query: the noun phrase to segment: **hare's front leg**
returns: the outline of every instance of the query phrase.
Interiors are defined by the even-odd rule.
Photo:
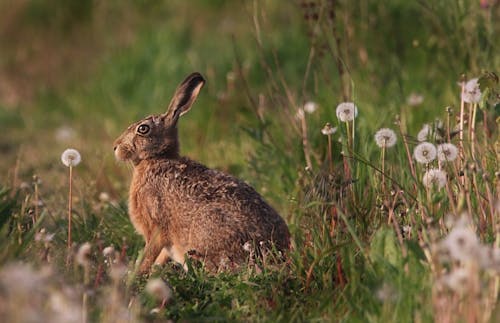
[[[144,255],[143,260],[139,268],[139,272],[143,274],[149,272],[152,266],[155,262],[159,255],[162,250],[163,246],[159,244],[150,242],[147,242],[145,247],[144,250]]]

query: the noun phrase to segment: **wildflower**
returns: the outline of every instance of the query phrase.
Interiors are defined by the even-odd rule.
[[[446,185],[447,177],[446,179],[446,174],[444,171],[436,169],[429,169],[424,175],[422,180],[425,187],[430,188],[434,185],[435,185],[440,189]]]
[[[464,90],[462,94],[462,100],[467,103],[478,103],[481,99],[481,92],[479,87],[478,78],[474,78],[465,83]]]
[[[476,261],[479,255],[480,245],[478,238],[472,229],[464,224],[459,224],[453,228],[445,239],[441,242],[441,246],[446,250],[447,250],[450,256],[454,260],[460,261],[463,263],[470,261]]]
[[[469,285],[471,273],[468,269],[462,267],[456,268],[450,273],[442,277],[443,283],[450,289],[456,292],[461,294],[467,291]]]
[[[414,158],[415,158],[417,162],[425,164],[432,162],[436,157],[437,153],[436,147],[432,144],[428,142],[423,142],[416,146],[414,150]]]
[[[145,287],[146,291],[157,299],[163,301],[161,302],[166,302],[172,298],[172,291],[170,287],[160,278],[156,278],[149,280]]]
[[[310,114],[314,113],[317,109],[318,107],[316,103],[311,101],[309,101],[305,103],[303,109],[305,112]]]
[[[326,123],[324,127],[322,128],[321,133],[324,135],[330,135],[334,134],[337,130],[337,127],[332,127],[330,123]]]
[[[480,245],[478,252],[478,257],[479,263],[481,268],[494,271],[500,274],[500,248],[494,247],[496,246],[492,246]]]
[[[110,268],[109,276],[116,282],[120,280],[124,277],[127,272],[127,268],[126,265],[121,262],[117,262],[119,263],[113,263]]]
[[[243,249],[247,252],[251,252],[252,250],[252,245],[250,241],[248,241],[243,245]]]
[[[454,161],[457,158],[458,154],[458,150],[456,146],[450,143],[445,143],[437,146],[437,152],[438,160],[442,162],[450,161]]]
[[[75,136],[75,132],[71,127],[67,126],[62,126],[55,130],[55,139],[60,142],[70,142]]]
[[[76,255],[76,262],[81,265],[84,266],[88,265],[89,263],[90,254],[91,250],[91,245],[89,242],[85,242],[85,243],[81,245]]]
[[[336,109],[336,114],[340,121],[345,122],[351,121],[355,118],[357,117],[358,111],[356,105],[352,102],[343,102],[338,105]]]
[[[389,148],[395,145],[396,141],[396,134],[392,129],[386,128],[382,128],[376,132],[375,137],[376,144],[381,148]]]
[[[26,293],[30,294],[33,290],[37,290],[47,283],[51,275],[51,271],[49,267],[43,267],[37,271],[31,264],[11,263],[4,266],[0,271],[0,289],[11,295],[17,295]]]
[[[78,165],[81,161],[81,156],[79,152],[77,150],[73,149],[66,149],[61,156],[61,160],[64,165],[68,167],[73,167]]]
[[[103,256],[106,257],[111,257],[113,256],[115,251],[113,246],[109,246],[103,249]]]
[[[379,300],[383,302],[388,301],[393,301],[397,300],[398,296],[396,291],[393,286],[387,283],[383,283],[383,284],[376,292],[376,296]]]
[[[99,200],[104,203],[105,203],[110,201],[110,197],[108,193],[106,192],[101,192],[99,195]]]
[[[420,94],[413,92],[408,96],[407,100],[407,104],[411,106],[417,106],[423,103],[424,97]]]
[[[35,241],[47,243],[50,243],[53,239],[55,235],[54,233],[47,233],[45,228],[41,228],[39,232],[35,234]]]
[[[423,142],[426,141],[429,136],[431,132],[431,128],[429,124],[424,124],[423,128],[421,129],[417,135],[417,139],[419,142]]]

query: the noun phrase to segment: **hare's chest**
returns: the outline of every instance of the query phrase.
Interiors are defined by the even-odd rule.
[[[129,213],[130,219],[136,230],[140,234],[148,241],[154,228],[154,224],[153,217],[155,213],[155,206],[153,202],[154,198],[147,182],[142,182],[140,178],[134,177],[131,184],[129,195]]]
[[[138,192],[133,192],[131,189],[129,196],[129,215],[130,219],[136,230],[140,235],[144,236],[147,240],[149,230],[149,216],[145,213],[146,208],[140,195]]]

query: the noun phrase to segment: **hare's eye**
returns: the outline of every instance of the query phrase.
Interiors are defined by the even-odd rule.
[[[146,134],[150,131],[150,127],[148,125],[144,124],[140,125],[137,129],[137,131],[140,135],[141,134],[145,135]]]

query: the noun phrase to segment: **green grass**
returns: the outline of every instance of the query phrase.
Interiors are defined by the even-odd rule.
[[[0,305],[0,319],[25,322],[32,311],[44,320],[85,312],[90,321],[118,321],[124,314],[133,320],[306,322],[323,321],[371,322],[498,321],[499,258],[487,270],[461,263],[440,262],[439,243],[451,230],[446,221],[469,213],[475,233],[483,245],[499,247],[499,199],[498,80],[481,87],[492,94],[489,101],[481,104],[476,122],[475,155],[466,125],[463,157],[442,167],[448,174],[446,189],[426,188],[421,181],[427,167],[417,164],[413,176],[404,140],[412,155],[419,129],[439,119],[456,128],[461,105],[459,82],[463,73],[467,79],[500,71],[498,5],[482,9],[477,1],[336,1],[291,2],[255,1],[126,1],[104,5],[84,0],[80,7],[60,6],[54,1],[30,1],[18,11],[6,10],[19,33],[0,33],[0,44],[8,49],[0,57],[0,96],[0,153]],[[191,71],[200,71],[208,81],[192,110],[179,123],[182,154],[233,174],[252,184],[285,218],[292,234],[293,246],[286,263],[249,267],[237,273],[207,274],[200,263],[190,263],[188,273],[170,263],[151,274],[168,282],[174,297],[164,306],[144,290],[148,279],[133,275],[144,246],[127,216],[127,194],[132,167],[115,162],[111,143],[132,121],[164,111],[177,84]],[[74,169],[73,196],[73,249],[67,251],[67,170],[60,162],[60,155],[68,146],[80,150],[83,162]],[[52,60],[64,63],[66,68],[55,68],[49,76],[40,71],[36,48],[28,64],[15,55],[29,49],[30,33],[43,41]],[[377,130],[386,126],[398,134],[397,146],[387,149],[385,159],[385,189],[382,183],[380,150],[373,138]],[[359,109],[352,142],[345,123],[339,121],[334,108],[347,96]],[[446,279],[460,268],[467,268],[470,279],[465,293],[446,287]],[[305,116],[306,132],[295,114],[310,99],[318,104],[318,110]],[[320,132],[327,121],[338,129],[332,137],[332,168],[329,163],[327,137]],[[75,258],[82,243],[91,242],[90,258],[80,266]],[[412,92],[424,96],[423,104],[411,107],[406,100]],[[10,285],[14,272],[19,273],[32,287]],[[12,84],[21,98],[11,101],[2,84]],[[13,75],[27,75],[34,72],[21,88]],[[102,253],[106,246],[113,246],[118,253],[106,258]],[[117,280],[113,274],[122,265],[129,271]],[[79,46],[96,50],[76,54],[70,50]],[[72,42],[80,36],[85,47]],[[456,136],[450,142],[461,145]],[[309,169],[305,152],[311,157]],[[0,24],[7,31],[12,25]],[[454,114],[445,112],[450,105]]]

